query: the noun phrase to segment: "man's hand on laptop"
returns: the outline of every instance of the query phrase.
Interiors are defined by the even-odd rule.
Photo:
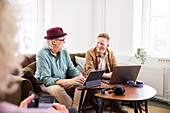
[[[57,85],[70,85],[83,84],[85,80],[85,78],[81,75],[78,76],[70,79],[61,79],[57,81],[56,82]]]
[[[85,78],[81,75],[78,76],[71,79],[74,81],[71,81],[75,84],[83,84],[85,80]]]
[[[102,77],[105,78],[111,78],[112,74],[112,72],[108,73],[104,73]]]

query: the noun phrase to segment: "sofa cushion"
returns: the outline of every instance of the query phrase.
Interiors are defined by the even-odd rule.
[[[82,74],[83,72],[85,62],[85,58],[81,57],[75,56],[75,61],[77,65],[76,67]]]
[[[36,61],[36,54],[27,54],[23,55],[24,58],[22,62],[21,61],[21,65],[23,68],[35,61]]]
[[[23,73],[24,72],[30,71],[33,75],[35,75],[36,67],[36,61],[33,62],[22,69]]]
[[[26,71],[23,76],[23,78],[29,79],[31,82],[33,86],[34,90],[35,93],[42,92],[42,91],[37,81],[31,71]]]

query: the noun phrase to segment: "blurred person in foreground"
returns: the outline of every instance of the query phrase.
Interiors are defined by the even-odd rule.
[[[107,33],[100,33],[97,37],[97,42],[96,47],[95,47],[91,49],[86,52],[86,60],[83,72],[83,75],[87,76],[90,71],[99,70],[105,70],[105,72],[102,77],[102,78],[106,79],[110,79],[112,75],[113,67],[117,65],[118,65],[116,58],[113,52],[113,51],[108,48],[109,47],[110,37]],[[123,108],[120,103],[121,102],[113,102],[113,106],[112,110],[119,113],[127,113],[127,111],[123,109]],[[96,106],[97,109],[99,110],[101,107],[101,99],[93,96],[95,95],[93,94],[100,92],[100,90],[94,90],[92,96],[93,101]]]
[[[19,63],[16,58],[14,54],[17,53],[17,46],[18,46],[14,41],[15,34],[17,30],[16,24],[16,20],[13,6],[6,0],[0,0],[0,113],[69,113],[68,109],[63,105],[56,103],[51,106],[51,108],[47,109],[37,109],[33,108],[27,109],[29,103],[34,99],[34,95],[32,95],[27,98],[21,102],[20,107],[17,106],[12,104],[5,101],[4,100],[5,95],[10,93],[14,93],[15,92],[17,88],[17,84],[12,84],[14,85],[9,84],[12,82],[11,76],[13,75],[9,75],[19,66]],[[76,113],[78,112],[73,112]]]

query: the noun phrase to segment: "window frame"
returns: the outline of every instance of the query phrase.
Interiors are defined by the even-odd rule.
[[[22,16],[27,14],[26,12],[25,14],[21,11],[24,6],[22,6],[22,2],[25,2],[21,0],[10,0],[14,5],[15,7],[16,5],[16,9],[18,12],[17,16],[18,20],[18,32],[16,34],[16,38],[15,36],[17,43],[18,41],[19,47],[18,46],[19,53],[24,54],[32,54],[36,53],[41,49],[44,44],[44,41],[42,37],[44,36],[44,12],[45,8],[44,4],[45,0],[37,0],[37,13],[36,13],[37,15],[36,24],[37,22],[35,34],[37,36],[30,38],[32,39],[28,39],[28,40],[32,40],[36,42],[35,43],[34,45],[29,44],[31,45],[27,44],[33,42],[31,41],[27,41],[23,42],[22,40],[26,40],[23,38],[28,35],[23,35],[26,34],[30,34],[30,31],[29,33],[24,31],[19,31],[25,26],[20,26],[20,23],[21,25],[23,20],[24,22],[27,18],[24,21],[25,16]],[[22,45],[26,46],[26,45],[30,46],[28,48],[26,47],[22,47]],[[35,45],[35,47],[31,47],[33,46]],[[30,13],[29,11],[28,13]]]
[[[136,0],[138,1],[134,1],[134,10],[133,14],[134,12],[133,22],[134,20],[133,25],[133,55],[135,54],[138,48],[145,48],[145,50],[149,53],[147,54],[151,57],[168,58],[170,57],[170,38],[169,41],[169,48],[168,55],[155,55],[150,52],[150,44],[151,36],[150,38],[151,34],[150,35],[151,31],[151,1],[153,0]],[[137,16],[138,18],[138,19],[136,18]]]

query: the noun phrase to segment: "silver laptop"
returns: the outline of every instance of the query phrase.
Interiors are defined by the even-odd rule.
[[[137,81],[136,80],[141,67],[141,65],[129,65],[127,66],[115,66],[113,69],[112,75],[110,80],[103,80],[101,81],[109,84],[114,84],[125,83],[129,80]]]
[[[74,86],[87,88],[99,86],[101,85],[101,80],[102,76],[105,71],[106,70],[94,70],[96,71],[91,71],[88,75],[84,83],[82,84],[81,84],[76,85]]]

